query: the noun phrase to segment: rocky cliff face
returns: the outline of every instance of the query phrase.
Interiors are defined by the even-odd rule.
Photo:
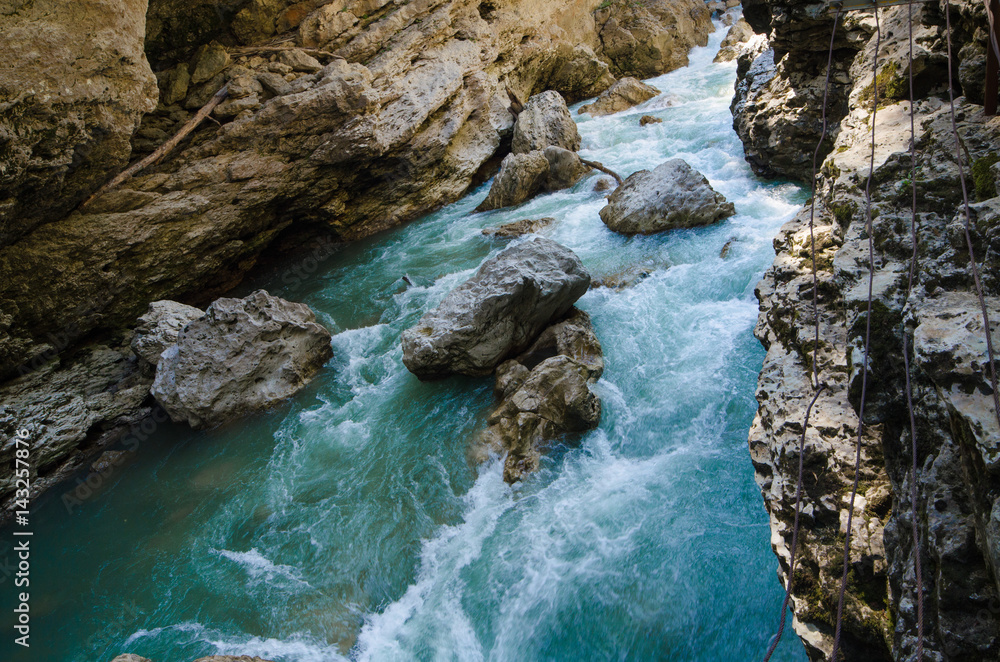
[[[0,380],[15,378],[3,387],[0,428],[14,430],[28,406],[36,419],[62,421],[33,430],[35,443],[50,447],[42,471],[52,477],[78,465],[77,449],[98,449],[135,422],[118,404],[144,389],[146,378],[128,349],[129,329],[151,300],[170,299],[202,305],[234,286],[282,232],[322,233],[336,241],[356,239],[410,220],[457,198],[488,176],[509,150],[514,122],[508,90],[521,99],[551,88],[573,101],[602,92],[621,75],[651,75],[684,65],[691,46],[705,43],[713,26],[702,0],[652,0],[640,4],[621,0],[482,0],[149,0],[65,2],[8,2],[0,11],[3,63],[0,67]],[[229,97],[178,148],[122,186],[78,206],[128,163],[163,144],[224,85]],[[59,410],[70,402],[80,414],[73,425]],[[13,466],[10,444],[0,450],[3,466]]]
[[[917,660],[915,554],[922,559],[925,660],[994,660],[1000,653],[1000,552],[1000,480],[996,471],[1000,430],[989,380],[984,330],[966,248],[961,188],[947,100],[943,4],[923,4],[914,10],[917,174],[917,257],[914,287],[909,293],[910,207],[909,105],[906,7],[881,11],[880,75],[874,82],[875,24],[871,14],[848,17],[835,44],[829,138],[822,148],[815,223],[820,328],[817,362],[824,389],[816,402],[805,437],[803,519],[793,593],[794,627],[813,659],[826,659],[831,651],[857,437],[869,275],[869,238],[874,252],[871,349],[858,496],[855,506],[842,649],[846,660]],[[810,381],[814,341],[809,208],[804,209],[775,238],[776,260],[757,289],[762,308],[756,334],[768,350],[758,387],[759,412],[750,434],[750,451],[768,511],[782,582],[787,581],[802,423],[813,391]],[[758,172],[808,181],[812,154],[821,132],[820,105],[832,17],[815,14],[806,2],[745,3],[747,21],[770,39],[771,49],[752,62],[741,61],[733,121],[745,144],[748,160]],[[1000,120],[987,118],[969,99],[982,99],[982,79],[963,75],[956,110],[972,204],[971,238],[986,293],[995,344],[1000,340],[1000,263],[1000,186],[990,165],[1000,147]],[[956,84],[960,68],[974,66],[985,35],[973,28],[986,23],[982,5],[955,3],[952,13]],[[902,351],[904,333],[909,347],[917,434],[917,501],[910,502],[912,456]],[[871,232],[866,229],[864,190],[868,170],[874,85],[879,86]],[[916,517],[920,543],[915,551],[910,531]]]

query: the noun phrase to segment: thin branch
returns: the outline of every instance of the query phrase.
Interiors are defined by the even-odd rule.
[[[182,127],[175,135],[149,155],[129,167],[100,188],[80,205],[80,210],[89,205],[94,199],[124,183],[144,168],[156,163],[171,151],[207,117],[228,95],[228,84],[226,84],[189,120]]]
[[[615,179],[618,186],[622,185],[624,181],[622,177],[599,162],[587,160],[580,158],[583,164],[596,169],[609,175]]]

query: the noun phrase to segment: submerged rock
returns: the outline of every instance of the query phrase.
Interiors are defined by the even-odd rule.
[[[541,454],[552,441],[570,433],[578,433],[597,427],[600,420],[601,404],[599,397],[588,387],[602,375],[604,366],[601,346],[593,332],[589,315],[575,308],[567,318],[547,328],[530,348],[515,359],[504,362],[496,371],[496,391],[502,401],[488,419],[489,427],[480,435],[478,451],[506,452],[504,475],[505,482],[512,483],[537,469]]]
[[[606,288],[619,292],[635,285],[644,280],[661,268],[664,268],[669,265],[643,264],[629,266],[616,272],[608,274],[600,278],[595,278],[591,284],[591,289]]]
[[[643,170],[632,174],[625,181],[609,198],[609,202],[600,212],[601,219],[610,230],[625,234],[648,234],[676,228],[685,228],[711,224],[735,214],[734,205],[713,189],[706,178],[681,159],[673,159],[662,164],[652,171]]]
[[[640,118],[640,126],[644,127],[650,124],[655,124],[662,123],[663,119],[653,116],[649,115],[645,115]]]
[[[655,97],[660,94],[660,90],[629,76],[618,81],[600,95],[595,102],[579,107],[578,114],[587,113],[594,117],[602,116],[619,112],[633,107]]]
[[[593,191],[598,192],[602,192],[611,190],[615,188],[615,184],[614,180],[608,177],[601,177],[595,182]]]
[[[577,127],[570,114],[565,101],[559,93],[551,90],[532,96],[526,103],[515,124],[512,145],[513,154],[521,154],[544,149],[550,146],[560,147],[572,151],[577,151],[581,144],[581,138]]]
[[[221,298],[209,306],[204,316],[190,323],[179,332],[177,342],[161,354],[151,392],[174,421],[185,422],[195,428],[210,427],[271,406],[302,390],[332,355],[329,332],[317,322],[314,313],[304,304],[289,302],[260,290],[243,299]]]
[[[484,262],[474,276],[453,291],[434,309],[425,314],[416,325],[402,333],[403,362],[407,368],[421,379],[435,379],[453,374],[484,375],[491,373],[504,358],[528,347],[551,320],[564,314],[589,287],[590,276],[576,255],[564,246],[545,238],[536,238],[510,247]]]
[[[524,219],[492,228],[483,229],[481,234],[498,237],[518,237],[527,234],[536,233],[550,226],[556,219],[549,217],[539,219]]]

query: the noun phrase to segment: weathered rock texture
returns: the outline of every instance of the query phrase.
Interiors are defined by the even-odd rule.
[[[150,416],[153,412],[153,404],[148,396],[153,374],[142,370],[130,347],[131,331],[103,343],[64,353],[24,375],[0,386],[0,433],[4,442],[0,449],[0,461],[13,468],[15,461],[15,433],[21,429],[27,430],[35,470],[31,483],[31,499],[83,467],[105,448],[120,441],[131,432],[143,440],[156,425]],[[13,471],[0,473],[0,522],[12,515],[15,484]]]
[[[986,369],[985,337],[965,243],[962,195],[947,102],[940,99],[944,40],[941,6],[925,4],[915,9],[915,79],[918,164],[917,265],[913,291],[906,291],[910,254],[910,142],[906,60],[907,7],[882,10],[881,80],[873,87],[874,27],[871,17],[847,20],[836,49],[830,139],[822,150],[815,227],[820,327],[817,368],[826,388],[819,396],[806,432],[803,521],[793,595],[794,625],[812,659],[825,659],[831,648],[857,434],[867,312],[869,236],[875,253],[871,343],[859,490],[852,528],[850,578],[845,606],[842,652],[846,660],[916,660],[915,556],[922,558],[925,658],[945,661],[995,659],[1000,655],[1000,585],[997,580],[1000,478],[995,470],[1000,432]],[[809,379],[814,342],[809,209],[783,227],[775,243],[777,259],[757,289],[762,309],[756,333],[768,350],[758,387],[759,412],[750,434],[750,451],[771,521],[781,580],[787,580],[801,425],[813,390]],[[769,32],[773,49],[742,70],[733,111],[751,163],[758,171],[808,179],[807,165],[819,136],[817,114],[831,18],[812,14],[805,2],[745,2],[747,20],[759,32]],[[967,150],[965,169],[986,173],[973,197],[971,234],[998,342],[1000,199],[983,163],[1000,146],[1000,122],[982,117],[982,108],[957,99],[958,129]],[[917,435],[917,502],[910,501],[912,455],[902,351],[904,333],[909,345]],[[954,3],[955,53],[973,38],[975,24],[986,20],[980,4]],[[869,157],[874,88],[879,90],[871,231],[865,228],[864,189]],[[912,544],[911,525],[915,518],[920,533],[918,550]]]
[[[83,0],[72,3],[60,0],[8,1],[0,11],[0,128],[0,248],[18,241],[43,224],[63,217],[116,170],[127,164],[131,151],[130,140],[143,114],[155,109],[157,92],[153,74],[143,52],[146,4],[145,0]]]
[[[524,219],[506,224],[493,228],[487,228],[482,230],[482,234],[496,237],[509,238],[522,236],[526,234],[537,233],[553,224],[556,219],[549,217],[538,219]]]
[[[316,321],[315,315],[305,304],[289,302],[260,290],[243,299],[221,298],[211,304],[203,316],[186,324],[177,335],[176,343],[168,347],[160,356],[151,390],[153,396],[174,421],[187,423],[195,428],[211,427],[271,406],[293,395],[307,385],[332,356],[331,334]]]
[[[626,77],[618,81],[604,92],[592,103],[581,106],[578,110],[579,114],[587,113],[595,117],[616,113],[628,109],[655,97],[661,93],[658,89],[631,77]]]
[[[556,146],[548,146],[541,150],[536,150],[522,154],[512,153],[505,157],[486,197],[476,211],[486,211],[519,204],[526,201],[542,191],[554,191],[572,187],[592,169],[584,164],[575,152]]]
[[[608,199],[608,203],[600,212],[601,219],[610,230],[625,234],[648,234],[671,229],[686,228],[710,224],[731,216],[735,213],[734,205],[726,201],[724,196],[715,191],[704,176],[693,169],[682,159],[671,159],[651,171],[641,170],[629,176]]]
[[[757,35],[746,21],[742,17],[734,23],[721,43],[719,51],[713,61],[718,62],[729,62],[742,56],[747,61],[752,61],[766,49],[767,39],[764,35]]]
[[[689,49],[695,45],[705,45],[708,40],[692,35],[706,35],[712,31],[710,10],[702,3],[688,5],[667,0],[649,0],[644,3],[631,0],[614,0],[602,3],[594,14],[598,27],[602,52],[609,61],[612,73],[618,76],[632,75],[642,80],[687,65]]]
[[[434,379],[454,374],[489,375],[504,359],[527,348],[550,322],[564,314],[589,288],[590,276],[576,255],[568,249],[548,239],[535,238],[510,247],[484,262],[474,276],[453,291],[433,310],[425,314],[416,325],[402,333],[403,361],[408,369],[422,379]]]
[[[255,656],[244,656],[214,655],[205,657],[199,658],[193,662],[270,662]],[[153,661],[135,654],[125,654],[116,657],[110,662],[151,662]]]
[[[173,301],[158,301],[150,304],[148,312],[138,319],[135,335],[131,343],[131,347],[135,354],[149,366],[155,369],[164,350],[176,343],[181,330],[189,323],[203,316],[205,312],[200,309]]]
[[[221,0],[153,0],[147,34],[163,103],[144,118],[133,142],[136,152],[147,153],[163,142],[225,83],[230,95],[213,113],[222,125],[206,122],[168,158],[83,209],[68,213],[80,199],[119,170],[129,155],[127,140],[156,94],[141,48],[143,2],[105,8],[100,2],[33,2],[0,19],[7,54],[0,85],[4,100],[26,111],[16,129],[5,128],[3,155],[34,153],[4,163],[4,213],[15,219],[0,242],[0,378],[9,377],[21,365],[65,349],[99,331],[126,327],[154,300],[169,299],[204,305],[234,286],[281,231],[320,226],[345,240],[366,236],[414,218],[455,199],[484,178],[480,168],[504,155],[514,127],[506,89],[525,99],[550,88],[572,100],[599,93],[619,75],[647,76],[684,65],[690,46],[705,42],[711,27],[701,0],[661,0],[638,5],[618,1],[598,10],[602,0],[490,0],[415,0],[405,3],[382,0]],[[71,91],[63,100],[44,90]],[[35,64],[24,60],[28,51],[40,54]],[[52,343],[50,336],[66,337],[66,345]]]
[[[601,407],[600,398],[588,387],[600,378],[604,367],[602,350],[586,313],[574,308],[564,319],[546,329],[525,353],[500,365],[496,371],[496,391],[502,402],[488,419],[489,426],[478,439],[478,450],[505,454],[504,479],[509,483],[514,483],[538,468],[542,453],[553,441],[572,433],[577,433],[596,428],[600,420]]]
[[[570,114],[565,101],[557,92],[551,90],[531,97],[516,120],[513,133],[512,150],[514,154],[521,154],[544,149],[549,146],[557,146],[574,152],[580,148],[581,138],[578,130]]]
[[[487,211],[520,204],[533,197],[542,189],[548,178],[549,170],[549,163],[541,149],[519,154],[513,153],[506,156],[502,162],[498,173],[494,179],[487,197],[477,206],[477,211]]]

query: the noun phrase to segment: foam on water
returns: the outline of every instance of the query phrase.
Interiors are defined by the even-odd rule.
[[[333,332],[334,359],[306,391],[273,412],[211,432],[161,425],[116,481],[69,516],[53,494],[33,514],[37,539],[51,541],[32,558],[39,568],[74,567],[70,578],[39,569],[33,624],[43,642],[33,658],[88,662],[131,651],[156,660],[189,659],[208,654],[252,654],[283,662],[323,660],[459,660],[646,659],[733,660],[759,657],[773,632],[783,592],[775,579],[767,520],[746,451],[746,433],[755,413],[754,388],[763,353],[751,332],[758,313],[752,288],[773,257],[771,237],[805,200],[796,186],[758,181],[745,163],[728,111],[736,65],[711,63],[724,29],[691,55],[691,67],[649,81],[666,93],[628,111],[599,119],[577,114],[585,155],[624,175],[683,157],[736,205],[737,215],[711,227],[640,237],[616,236],[598,220],[604,194],[593,192],[596,173],[568,190],[538,197],[514,209],[474,214],[489,184],[422,220],[341,249],[309,279],[274,278],[250,284],[311,305]],[[577,442],[553,448],[536,474],[512,488],[503,483],[500,459],[471,467],[465,454],[494,403],[490,378],[458,378],[422,384],[402,367],[399,334],[508,243],[481,235],[481,228],[547,215],[557,220],[545,234],[574,250],[597,279],[643,264],[653,273],[625,290],[592,289],[577,304],[591,314],[606,355],[606,374],[595,387],[604,402],[601,426]],[[787,636],[775,660],[805,660],[802,646]],[[0,644],[1,659],[28,659],[5,642]],[[642,114],[659,116],[664,122],[639,128]]]

